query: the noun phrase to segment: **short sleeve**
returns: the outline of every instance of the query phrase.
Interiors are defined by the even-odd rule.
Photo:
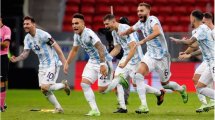
[[[29,41],[27,40],[30,39],[26,36],[24,40],[24,49],[31,49],[31,46]]]
[[[158,19],[153,17],[153,18],[150,19],[150,26],[153,28],[156,24],[160,24],[159,23]]]
[[[198,40],[197,41],[205,40],[207,38],[207,34],[204,28],[205,27],[200,27],[193,36],[194,37]]]
[[[113,30],[112,33],[111,33],[113,37],[113,42],[114,46],[118,45],[116,38],[117,37],[114,32]]]
[[[212,31],[212,37],[214,41],[215,39],[215,27]]]
[[[7,27],[6,29],[5,27],[5,32],[3,41],[7,40],[11,40],[11,31],[9,27]]]
[[[77,35],[74,34],[73,40],[74,38],[73,46],[79,46],[81,44],[79,44]]]
[[[48,42],[52,37],[48,32],[44,32],[43,35],[43,39],[41,39],[45,42]]]
[[[134,25],[132,27],[135,31],[140,30],[140,26],[141,22],[139,21]]]
[[[98,41],[100,41],[99,37],[92,31],[89,31],[89,38],[91,41],[94,46]]]

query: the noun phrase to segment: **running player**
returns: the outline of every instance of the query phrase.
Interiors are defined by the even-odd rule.
[[[197,42],[193,43],[185,52],[181,52],[179,55],[179,59],[187,59],[192,57],[193,56],[201,55],[202,53],[200,49],[198,49],[198,45]],[[202,104],[197,110],[196,108],[196,112],[201,112],[205,111],[203,109],[207,107],[212,108],[214,107],[214,101],[212,98],[208,104],[205,96],[197,93],[197,95],[199,99]],[[205,70],[207,66],[207,62],[203,59],[203,62],[199,65],[194,74],[193,79],[196,88],[197,82],[198,82],[201,75]],[[213,18],[211,14],[209,13],[205,13],[202,22],[206,24],[212,31],[214,28],[214,26],[212,20]],[[183,40],[175,39],[177,38],[170,37],[171,40],[177,43],[185,43],[185,45],[187,41]],[[199,29],[195,29],[192,31],[192,35],[194,35],[197,31]],[[213,81],[208,87],[212,88],[213,90]],[[199,19],[201,19],[201,15],[199,12]]]
[[[10,28],[3,24],[2,22],[2,18],[0,18],[0,37],[1,41],[0,39],[1,48],[0,46],[1,50],[1,59],[0,57],[1,65],[1,83],[0,85],[1,89],[0,98],[1,96],[0,100],[1,98],[0,107],[0,112],[4,112],[5,111],[5,107],[4,104],[5,106],[6,90],[6,82],[8,79],[9,62],[8,55],[9,48],[11,36],[11,32]]]
[[[103,18],[105,27],[106,28],[112,31],[112,34],[115,48],[110,52],[110,55],[114,57],[115,56],[119,53],[121,48],[123,49],[124,53],[124,54],[117,67],[115,71],[115,76],[113,81],[118,80],[116,79],[124,78],[124,79],[129,77],[133,79],[135,73],[140,61],[140,56],[143,56],[142,50],[140,46],[137,46],[140,48],[137,48],[136,44],[139,40],[135,37],[134,33],[131,34],[126,36],[120,37],[117,33],[117,32],[121,32],[126,30],[130,28],[130,26],[116,22],[114,15],[110,14],[108,14]],[[145,106],[143,111],[135,111],[138,113],[147,113],[149,112],[146,100],[146,96],[145,95],[146,91],[152,91],[159,98],[158,101],[162,100],[161,97],[162,95],[160,91],[145,84],[140,84],[139,81],[134,81],[134,84],[138,85],[137,86],[137,91],[141,100],[141,106]],[[124,92],[122,86],[118,83],[117,87],[119,103],[120,103],[120,108],[115,112],[113,113],[127,113],[127,110],[125,104],[124,96]],[[109,88],[104,92],[106,92],[111,88]]]
[[[105,47],[101,42],[101,41],[97,35],[90,29],[85,27],[84,18],[85,17],[81,14],[77,13],[73,15],[72,24],[73,29],[75,34],[74,35],[74,41],[72,49],[69,54],[68,58],[67,59],[68,64],[72,63],[71,62],[77,54],[78,50],[80,46],[84,48],[90,58],[87,63],[82,74],[82,78],[81,85],[83,91],[86,99],[90,105],[91,109],[86,115],[91,116],[100,116],[100,112],[98,108],[96,103],[94,94],[92,90],[91,86],[98,78],[98,82],[99,92],[104,93],[108,86],[116,86],[112,88],[115,88],[120,81],[111,81],[113,76],[113,73],[112,58],[108,52],[107,51]],[[124,86],[128,86],[128,84],[126,80],[122,80],[121,84],[124,84]],[[64,66],[65,69],[68,69],[68,66]]]
[[[146,43],[147,45],[147,51],[143,58],[142,59],[138,70],[134,77],[135,82],[136,81],[142,81],[144,80],[144,76],[146,75],[153,70],[156,70],[159,74],[162,86],[166,89],[171,89],[180,92],[184,103],[187,103],[188,99],[188,95],[186,92],[186,87],[185,85],[181,86],[175,82],[169,80],[170,76],[171,76],[170,67],[170,57],[165,37],[160,23],[157,17],[153,16],[150,16],[150,13],[151,7],[149,4],[145,3],[141,3],[138,5],[137,12],[138,16],[140,19],[136,24],[125,31],[118,34],[121,36],[127,35],[135,31],[140,30],[141,30],[145,38],[138,43],[141,45]]]
[[[25,18],[24,16],[24,21],[23,25],[25,32],[29,33],[25,36],[24,43],[24,50],[18,57],[12,56],[11,59],[12,62],[17,62],[23,60],[27,58],[30,52],[30,50],[33,50],[37,55],[39,59],[39,71],[38,75],[39,79],[39,85],[43,94],[46,96],[50,103],[54,105],[55,109],[54,113],[64,113],[63,109],[56,98],[52,91],[58,90],[64,88],[65,92],[69,95],[70,95],[70,89],[68,85],[66,80],[63,80],[62,83],[56,83],[57,78],[59,73],[60,67],[63,63],[64,67],[67,63],[62,51],[60,47],[51,36],[50,34],[40,29],[36,28],[36,24],[34,18],[27,16]],[[64,72],[66,75],[68,71],[66,68]]]

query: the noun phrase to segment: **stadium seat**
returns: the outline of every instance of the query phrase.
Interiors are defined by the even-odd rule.
[[[169,0],[168,3],[168,5],[175,6],[175,7],[179,7],[181,5],[182,1],[180,0]]]
[[[99,23],[103,23],[103,17],[105,16],[101,15],[96,15],[98,16],[94,16],[93,19],[93,23],[96,23],[94,24]]]
[[[156,2],[153,4],[161,5],[165,5],[169,4],[169,1],[167,0],[157,0],[153,1]],[[166,5],[165,7],[167,7]]]
[[[92,16],[93,17],[92,15],[86,15],[84,16],[85,22],[86,24],[90,24],[90,26],[93,22]]]
[[[68,15],[72,15],[77,12],[79,12],[79,7],[77,6],[66,6],[65,14]]]
[[[187,6],[188,5],[195,5],[196,1],[197,0],[181,0],[182,4]]]
[[[96,1],[97,0],[81,0],[82,4],[85,5],[95,5]]]
[[[72,16],[64,16],[64,22],[63,20],[64,24],[71,24],[72,22]]]
[[[96,5],[110,5],[110,0],[97,0],[96,3]]]
[[[98,31],[99,29],[104,28],[104,25],[100,23],[97,23],[93,25],[92,28],[94,31]]]
[[[165,16],[159,15],[161,16],[157,16],[157,17],[159,20],[161,24],[161,25],[165,23]]]
[[[114,9],[114,14],[121,15],[125,15],[129,13],[129,10],[127,6],[116,6],[112,9]]]
[[[138,2],[138,0],[124,0],[124,5],[135,5],[137,8]]]
[[[164,32],[170,32],[170,30],[169,25],[162,25],[162,28]]]
[[[115,5],[113,6],[122,5],[124,4],[124,0],[110,0],[110,5]]]
[[[176,15],[186,15],[187,14],[186,7],[187,6],[175,6],[177,7],[173,7],[173,12],[176,13],[178,14]]]
[[[157,14],[161,15],[159,14],[164,15],[168,15],[172,14],[172,7],[171,6],[168,6],[164,7],[159,7],[158,11],[160,12]],[[152,7],[152,9],[153,9],[153,8]]]
[[[132,15],[128,16],[128,18],[130,22],[130,24],[131,26],[135,24],[139,19],[138,19],[137,15]]]
[[[81,0],[67,0],[66,5],[68,6],[72,6],[79,5],[81,2]]]
[[[73,30],[71,25],[64,25],[63,27],[63,31],[66,31],[71,32]]]
[[[160,12],[159,11],[159,7],[157,6],[153,6],[151,9],[151,13],[150,11],[151,15],[155,15],[155,16],[159,14]]]
[[[180,24],[185,25],[183,26],[189,25],[190,21],[190,17],[188,16],[180,16],[179,18]]]
[[[93,6],[87,6],[89,5],[85,6],[85,5],[81,7],[81,13],[85,15],[86,14],[87,14],[90,15],[88,14],[93,15],[95,12],[95,7]]]
[[[107,14],[111,12],[110,7],[111,6],[101,5],[100,6],[96,6],[96,14],[103,14],[101,15]]]
[[[140,3],[144,2],[149,4],[152,5],[155,3],[154,0],[138,0],[138,3]]]
[[[171,29],[170,27],[171,32],[184,32],[184,30],[183,26],[177,25],[175,26],[171,26]]]
[[[165,22],[167,22],[169,24],[173,25],[177,24],[179,19],[178,16],[169,16],[165,18]]]

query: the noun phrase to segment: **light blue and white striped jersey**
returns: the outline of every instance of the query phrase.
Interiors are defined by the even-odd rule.
[[[200,25],[197,29],[196,27],[196,31],[192,37],[195,37],[197,40],[199,44],[199,46],[201,49],[203,57],[203,59],[207,61],[214,60],[215,60],[215,41],[212,36],[212,32],[210,28],[207,25],[204,24]]]
[[[161,34],[152,40],[151,40],[146,43],[147,45],[147,50],[146,54],[155,59],[160,59],[169,54],[168,52],[168,48],[164,34],[163,30],[159,21],[157,17],[153,16],[149,16],[146,21],[145,23],[144,23],[140,21],[138,21],[134,26],[133,24],[133,28],[135,31],[140,30],[141,30],[144,36],[145,37],[150,36],[148,35],[152,34],[154,25],[158,24],[160,29]]]
[[[89,62],[94,63],[95,63],[99,64],[100,62],[100,58],[97,50],[94,45],[98,42],[101,42],[98,36],[90,29],[85,27],[81,35],[77,34],[74,34],[74,41],[73,46],[79,46],[79,45],[84,48],[87,53],[88,54],[90,59],[89,58]],[[104,46],[104,50],[106,61],[112,61],[112,57],[111,56],[108,52],[105,46],[103,45]]]
[[[52,46],[47,44],[47,43],[51,37],[52,38],[50,34],[40,29],[36,29],[36,32],[34,37],[29,34],[29,33],[25,36],[24,43],[24,49],[29,49],[33,50],[36,55],[38,56],[39,60],[39,68],[48,68],[54,65],[62,65],[61,61],[60,61],[58,56],[55,50]]]
[[[123,55],[123,57],[127,57],[130,50],[129,46],[129,42],[130,43],[134,41],[135,42],[139,42],[138,37],[136,34],[137,33],[133,33],[129,35],[120,37],[117,32],[121,32],[126,30],[130,28],[131,27],[126,24],[119,24],[118,29],[118,31],[114,30],[112,32],[113,39],[114,45],[118,45],[119,44],[122,48],[124,52]],[[138,61],[139,63],[141,59],[138,53],[138,51],[136,51],[136,52],[129,62],[128,63],[133,65],[138,63]]]

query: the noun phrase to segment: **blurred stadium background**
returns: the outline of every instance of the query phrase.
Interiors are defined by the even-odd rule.
[[[191,36],[191,28],[189,18],[191,11],[195,9],[199,9],[204,12],[210,12],[214,14],[214,0],[1,0],[1,13],[4,18],[3,22],[12,29],[12,42],[10,48],[11,54],[17,55],[23,50],[23,42],[25,33],[22,27],[22,18],[27,15],[33,16],[37,23],[38,27],[48,31],[57,41],[60,45],[66,57],[72,46],[73,42],[73,33],[71,23],[72,15],[77,12],[84,14],[87,27],[91,28],[96,31],[104,44],[108,47],[109,39],[106,39],[104,32],[104,27],[102,19],[105,14],[110,13],[110,6],[113,6],[114,15],[118,19],[123,16],[127,16],[132,26],[138,19],[136,11],[138,3],[142,2],[146,2],[152,5],[151,15],[154,15],[158,17],[163,27],[173,62],[171,67],[172,73],[172,80],[176,81],[181,84],[186,84],[188,87],[188,91],[195,91],[193,83],[191,79],[195,69],[201,60],[201,56],[185,61],[178,61],[177,57],[179,52],[186,48],[186,46],[177,45],[169,40],[169,36],[179,37],[178,38]],[[35,55],[31,52],[30,56],[25,61],[14,64],[10,63],[9,81],[8,85],[9,89],[14,88],[30,89],[34,88],[38,88],[38,79],[37,77],[38,61]],[[68,79],[72,88],[79,90],[81,89],[79,84],[81,80],[81,74],[88,57],[85,52],[81,49],[76,59],[70,66],[70,72],[68,76],[64,76],[62,72],[60,74],[58,80],[64,79]],[[145,78],[147,78],[146,82],[152,86],[161,87],[156,73],[153,72]],[[93,85],[95,90],[97,85]],[[143,46],[144,53],[146,48]],[[142,38],[141,32],[139,37]]]

